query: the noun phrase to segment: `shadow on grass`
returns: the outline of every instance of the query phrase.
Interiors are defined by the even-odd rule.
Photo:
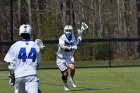
[[[95,90],[106,90],[111,88],[100,89],[98,88],[92,88],[81,86],[80,86],[75,88],[71,87],[69,88],[71,88],[70,91],[87,91],[92,90],[90,91]],[[45,84],[53,86],[64,86],[62,84],[58,84],[50,83],[39,83],[41,84]]]
[[[84,87],[78,87],[69,91],[87,91],[91,90],[89,91],[96,90],[106,90],[111,88],[100,89],[98,88],[94,88]]]
[[[82,87],[77,87],[69,91],[81,91],[94,90],[102,90],[100,89],[94,88]]]

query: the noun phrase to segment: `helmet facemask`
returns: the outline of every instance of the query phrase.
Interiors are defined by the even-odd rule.
[[[22,38],[26,39],[30,39],[30,35],[26,33],[23,33],[19,36]]]

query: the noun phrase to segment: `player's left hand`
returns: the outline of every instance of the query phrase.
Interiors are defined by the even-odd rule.
[[[82,41],[82,37],[80,36],[79,35],[77,39],[80,43]]]

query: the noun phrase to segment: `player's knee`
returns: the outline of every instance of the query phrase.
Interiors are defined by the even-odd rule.
[[[75,71],[75,68],[70,68],[71,71]]]
[[[63,75],[62,76],[62,80],[67,80],[67,76]]]
[[[75,70],[75,68],[74,64],[70,64],[69,66],[70,70]]]
[[[67,80],[68,76],[68,72],[62,72],[62,80]]]
[[[75,68],[74,67],[70,67],[70,68],[71,71],[75,71]]]

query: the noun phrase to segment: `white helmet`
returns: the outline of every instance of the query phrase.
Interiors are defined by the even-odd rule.
[[[64,33],[68,31],[65,30],[73,30],[73,27],[70,25],[66,25],[64,28]]]
[[[32,29],[30,25],[26,24],[22,24],[19,29],[19,35],[23,34],[21,33],[26,33],[30,35],[31,36]]]

